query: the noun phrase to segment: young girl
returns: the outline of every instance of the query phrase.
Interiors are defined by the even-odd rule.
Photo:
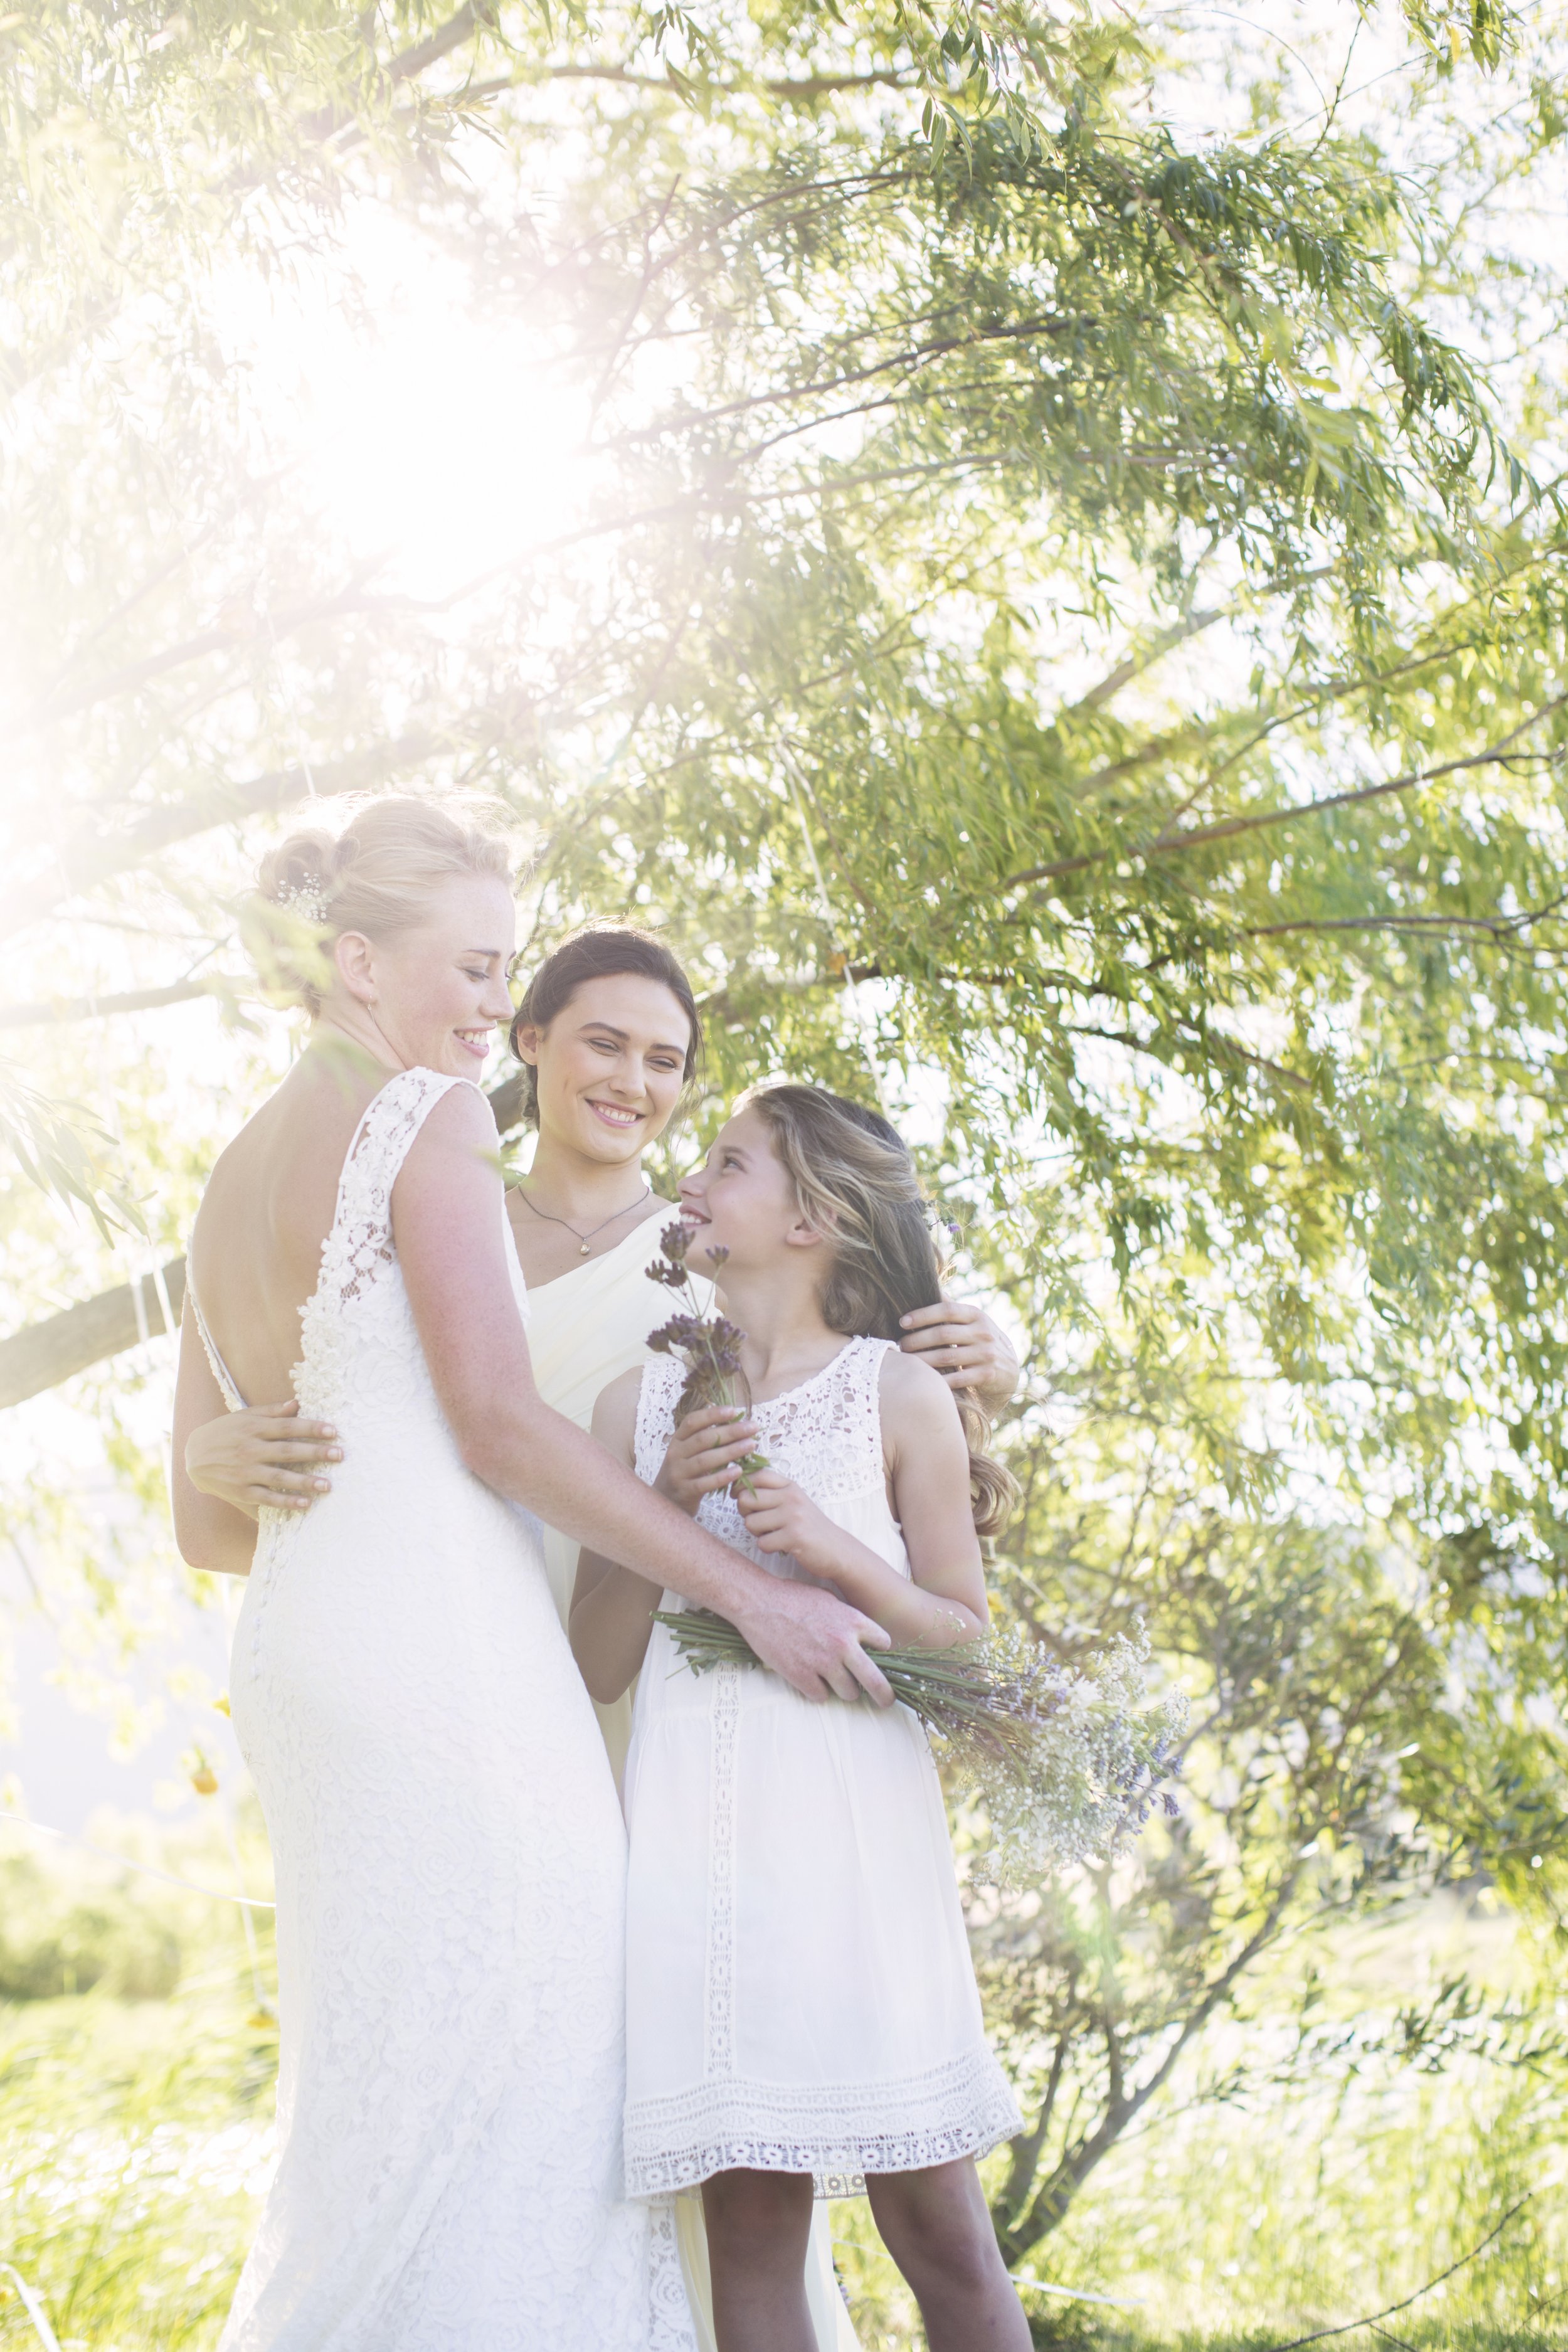
[[[1022,2128],[1016,2104],[984,2036],[936,1772],[921,1726],[905,1709],[801,1699],[774,1675],[729,1665],[695,1676],[654,1614],[660,1596],[644,1578],[584,1553],[571,1620],[572,1644],[594,1696],[610,1699],[641,1674],[626,1787],[629,1831],[627,2189],[647,2198],[702,2184],[720,2352],[811,2352],[803,2277],[815,2177],[863,2178],[882,2237],[918,2298],[932,2352],[1026,2352],[1030,2333],[996,2246],[973,2159]],[[684,1509],[776,1573],[830,1584],[904,1644],[943,1648],[984,1631],[986,1605],[977,1531],[995,1525],[1006,1503],[1003,1473],[972,1451],[958,1402],[935,1371],[897,1348],[902,1315],[939,1297],[939,1269],[910,1157],[888,1122],[816,1087],[784,1085],[745,1097],[680,1195],[695,1265],[721,1248],[725,1309],[747,1334],[742,1355],[754,1402],[748,1419],[713,1408],[674,1420],[683,1366],[668,1356],[610,1384],[595,1412],[595,1433]],[[753,1447],[770,1465],[744,1479],[736,1465]]]

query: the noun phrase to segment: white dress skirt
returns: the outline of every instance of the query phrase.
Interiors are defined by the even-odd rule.
[[[631,2196],[656,2199],[734,2168],[814,2174],[819,2195],[854,2194],[866,2175],[907,2171],[985,2152],[1023,2128],[1016,2104],[984,2032],[938,1778],[922,1727],[906,1708],[805,1700],[772,1673],[726,1665],[698,1675],[683,1665],[668,1629],[656,1625],[639,1684],[625,1793],[629,1832],[626,2186]],[[889,1341],[859,1338],[812,1380],[755,1408],[759,1449],[834,1520],[907,1576],[908,1554],[887,1501],[879,1381]],[[655,1480],[672,1433],[683,1367],[666,1357],[645,1369],[637,1414],[637,1471]],[[758,1554],[728,1494],[702,1502],[702,1524],[775,1573],[800,1574],[792,1559]]]
[[[277,2171],[221,2341],[224,2352],[689,2352],[693,2338],[679,2271],[659,2243],[658,2210],[625,2199],[621,2179],[625,1839],[611,1770],[547,1585],[537,1528],[466,1469],[435,1391],[402,1277],[391,1221],[392,1187],[426,1117],[458,1080],[418,1068],[392,1076],[367,1109],[348,1152],[294,1380],[301,1410],[338,1424],[345,1454],[330,1493],[306,1515],[265,1512],[232,1654],[233,1720],[264,1809],[276,1863],[280,2047]],[[214,1347],[214,1369],[231,1405],[242,1401]],[[527,1307],[514,1256],[510,1268],[520,1313]]]

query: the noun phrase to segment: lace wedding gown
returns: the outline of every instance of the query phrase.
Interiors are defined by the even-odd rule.
[[[222,2352],[672,2352],[690,2343],[678,2273],[667,2258],[651,2287],[654,2222],[623,2195],[618,2137],[624,2068],[624,1832],[603,1745],[549,1593],[537,1528],[465,1468],[426,1370],[391,1236],[391,1189],[425,1117],[456,1080],[417,1068],[394,1076],[368,1108],[348,1152],[317,1289],[304,1311],[295,1388],[303,1412],[336,1423],[344,1446],[331,1493],[305,1515],[265,1512],[232,1657],[232,1717],[268,1820],[277,1874],[280,2041],[278,2170],[222,2341]],[[241,1400],[213,1350],[230,1404]],[[524,1286],[506,1236],[520,1308]]]

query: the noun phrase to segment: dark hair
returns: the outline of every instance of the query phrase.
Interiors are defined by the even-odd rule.
[[[754,1109],[764,1118],[804,1216],[833,1242],[820,1301],[824,1318],[833,1330],[899,1340],[901,1315],[939,1301],[942,1265],[913,1158],[892,1124],[879,1113],[816,1086],[784,1083],[754,1088],[738,1106]],[[994,1535],[1006,1523],[1018,1491],[1009,1472],[985,1453],[990,1425],[972,1391],[954,1392],[969,1450],[972,1507],[979,1533]]]
[[[594,924],[578,930],[553,950],[532,975],[511,1024],[509,1043],[519,1061],[518,1036],[521,1027],[546,1028],[583,985],[595,979],[624,974],[645,977],[665,987],[679,1003],[690,1026],[682,1077],[689,1084],[698,1066],[702,1042],[700,1017],[689,980],[673,952],[655,935],[628,925]],[[538,1122],[537,1079],[532,1066],[523,1063],[522,1117],[531,1126]]]

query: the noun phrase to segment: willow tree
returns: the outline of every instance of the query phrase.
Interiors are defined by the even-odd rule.
[[[1516,206],[1560,187],[1568,55],[1555,20],[1419,4],[1373,26],[1413,104],[1356,107],[1351,7],[1298,11],[1291,43],[1327,68],[1319,105],[1232,30],[1228,54],[1137,8],[615,10],[94,7],[47,0],[0,27],[11,532],[5,553],[13,771],[5,893],[18,1080],[98,1119],[163,1253],[175,1254],[207,1144],[259,1080],[233,907],[258,839],[280,814],[370,787],[480,789],[507,808],[529,850],[532,947],[588,910],[661,920],[707,982],[708,1098],[780,1066],[918,1103],[933,1186],[1033,1341],[1031,1389],[1010,1436],[1032,1497],[1004,1580],[1047,1639],[1141,1610],[1199,1698],[1189,1814],[1140,1878],[992,1922],[985,1962],[1034,2105],[998,2213],[1015,2252],[1035,2242],[1273,1934],[1414,1874],[1560,1853],[1560,1757],[1518,1711],[1563,1679],[1556,1629],[1568,1319],[1562,1267],[1564,639],[1557,258],[1518,233]],[[349,309],[368,217],[394,217],[498,332],[520,330],[575,401],[579,492],[568,524],[431,600],[306,487],[283,415],[234,356],[234,290],[326,272]],[[17,1185],[8,1194],[14,1322],[100,1288],[110,1261]],[[203,995],[235,1026],[204,1028],[171,1125],[164,1023]],[[1449,1668],[1489,1643],[1497,1665],[1461,1738]],[[441,420],[437,449],[510,431],[505,403]],[[1122,1963],[1160,1916],[1157,1967],[1134,2000]],[[1054,2049],[1080,2069],[1071,2126],[1051,2084]]]

